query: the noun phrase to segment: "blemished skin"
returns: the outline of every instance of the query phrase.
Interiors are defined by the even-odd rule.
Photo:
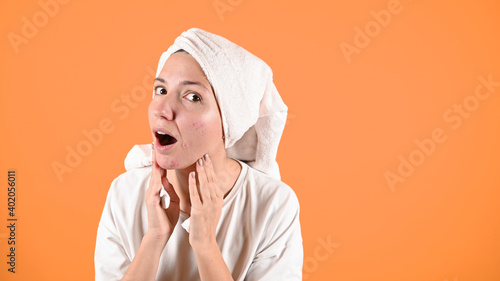
[[[146,202],[148,217],[148,229],[142,241],[139,249],[122,280],[155,280],[161,254],[173,231],[181,211],[190,215],[189,241],[197,261],[201,280],[233,280],[216,242],[216,228],[220,218],[224,198],[234,185],[241,171],[241,164],[227,156],[224,144],[221,116],[213,90],[202,69],[195,59],[185,52],[179,52],[170,56],[154,84],[154,97],[150,104],[148,115],[154,143],[153,163],[150,184],[146,192]],[[170,197],[170,206],[165,210],[161,205],[160,193],[162,184]],[[176,141],[161,141],[164,133],[174,137]]]

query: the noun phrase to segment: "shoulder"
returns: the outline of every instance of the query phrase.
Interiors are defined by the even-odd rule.
[[[148,182],[151,174],[151,166],[146,167],[133,169],[124,173],[123,173],[114,179],[111,186],[112,189],[117,191],[122,190],[134,189],[133,187],[138,185],[142,185]]]
[[[302,242],[300,226],[300,208],[298,199],[295,193],[289,185],[277,179],[271,177],[249,166],[241,192],[246,196],[239,195],[243,198],[245,207],[243,211],[245,218],[251,221],[252,236],[259,241],[256,250],[257,255],[256,258],[269,258],[275,256],[281,256],[284,251],[294,256],[299,257],[302,252],[301,248]]]
[[[247,179],[247,184],[251,185],[254,190],[259,192],[263,197],[278,197],[282,199],[289,198],[293,199],[294,201],[298,201],[295,193],[291,187],[285,183],[279,180],[248,166]]]
[[[142,168],[139,168],[128,171],[120,175],[116,178],[113,181],[108,192],[107,200],[106,204],[119,205],[136,205],[140,203],[144,197],[145,192],[149,184],[150,177],[151,173],[151,167],[146,167]]]
[[[247,172],[242,186],[243,192],[246,196],[247,200],[251,200],[263,210],[270,214],[283,213],[283,212],[291,214],[298,213],[299,209],[299,202],[295,193],[291,187],[285,183],[277,179],[271,177],[257,170],[247,166]]]

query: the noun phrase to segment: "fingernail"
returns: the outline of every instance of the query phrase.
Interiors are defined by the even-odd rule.
[[[195,178],[195,172],[194,171],[190,173],[190,176],[193,178]]]
[[[208,154],[205,154],[204,157],[205,161],[209,162],[208,161],[210,160]]]
[[[202,159],[201,158],[198,160],[198,163],[201,167],[203,164]]]

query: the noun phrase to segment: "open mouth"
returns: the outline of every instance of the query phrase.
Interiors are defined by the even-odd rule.
[[[177,142],[177,139],[176,139],[168,134],[158,131],[155,134],[159,144],[162,146],[165,146],[173,144]]]

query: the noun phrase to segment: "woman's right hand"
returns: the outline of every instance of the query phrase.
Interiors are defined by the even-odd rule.
[[[179,198],[172,186],[168,181],[166,177],[167,173],[165,169],[161,168],[156,161],[155,156],[155,151],[153,150],[152,170],[149,187],[147,188],[145,199],[147,208],[148,220],[148,229],[135,256],[125,274],[121,280],[155,280],[159,264],[159,260],[166,244],[172,233],[179,217]],[[170,197],[170,205],[166,210],[162,207],[160,193],[162,185]]]
[[[179,199],[172,185],[167,178],[167,171],[159,166],[155,158],[156,151],[153,149],[152,164],[152,172],[149,186],[146,192],[146,202],[148,217],[148,229],[146,235],[152,239],[166,244],[176,225],[179,215]],[[162,207],[160,194],[162,186],[162,184],[170,198],[170,204],[166,210]]]

